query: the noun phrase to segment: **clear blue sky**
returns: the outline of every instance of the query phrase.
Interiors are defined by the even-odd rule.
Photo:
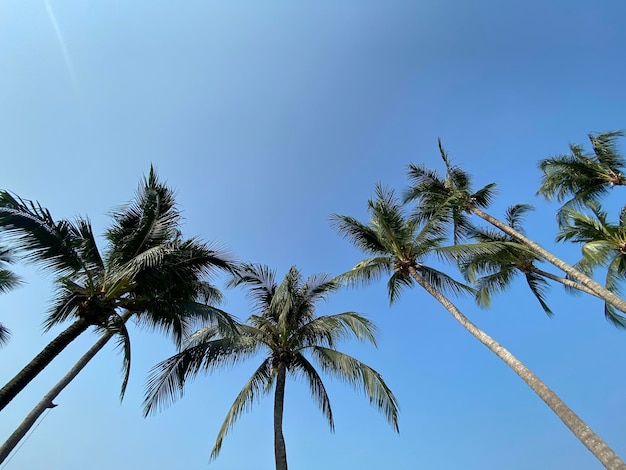
[[[129,200],[152,162],[177,193],[185,218],[184,234],[221,242],[241,259],[268,264],[283,274],[294,263],[306,274],[323,272],[338,274],[352,267],[361,255],[328,226],[332,212],[366,218],[366,202],[378,181],[402,190],[409,161],[441,169],[436,144],[440,136],[455,161],[474,174],[477,186],[497,181],[500,193],[491,211],[499,215],[507,205],[526,201],[538,206],[526,224],[529,235],[573,263],[579,258],[578,247],[555,245],[554,206],[536,198],[539,159],[565,151],[569,142],[586,142],[587,132],[625,128],[624,50],[626,5],[621,1],[348,1],[61,1],[46,1],[6,0],[0,3],[0,187],[41,202],[58,218],[88,214],[98,234],[108,225],[107,211]],[[284,432],[291,469],[430,469],[593,469],[601,466],[521,380],[458,325],[440,306],[416,288],[390,309],[383,283],[339,293],[320,309],[320,314],[354,310],[367,314],[380,328],[379,350],[349,343],[344,348],[380,371],[401,402],[400,435],[396,435],[365,398],[339,382],[327,381],[337,425],[332,435],[303,384],[288,382]],[[118,403],[121,359],[112,346],[105,348],[63,395],[6,469],[273,469],[271,398],[263,399],[227,436],[220,457],[207,468],[211,446],[228,407],[256,364],[191,382],[184,399],[157,416],[143,420],[140,406],[147,369],[175,351],[167,340],[133,327],[133,371],[126,400]],[[526,363],[622,456],[626,457],[626,335],[604,322],[600,301],[569,296],[555,286],[548,297],[557,317],[548,319],[521,282],[485,312],[468,299],[458,301],[464,312]],[[21,269],[29,284],[0,298],[0,320],[13,330],[13,340],[1,350],[0,382],[6,382],[60,330],[41,335],[40,325],[53,293],[51,279],[33,268]],[[0,440],[4,440],[45,392],[95,340],[87,334],[69,348],[0,415]],[[239,291],[228,291],[226,309],[244,319],[249,305]],[[617,189],[611,199],[617,207],[625,194]]]

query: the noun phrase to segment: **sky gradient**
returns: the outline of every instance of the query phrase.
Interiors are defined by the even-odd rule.
[[[219,243],[240,259],[277,268],[279,280],[293,264],[305,274],[346,272],[362,255],[333,231],[328,220],[333,212],[367,220],[366,204],[378,181],[401,192],[406,185],[405,170],[410,161],[442,170],[436,142],[440,136],[453,160],[475,176],[476,187],[496,181],[499,193],[490,211],[498,216],[512,203],[533,203],[536,208],[525,224],[529,236],[571,263],[578,261],[579,247],[554,243],[556,205],[535,197],[539,182],[538,160],[567,150],[568,143],[587,143],[587,133],[624,128],[626,5],[620,1],[306,1],[124,1],[6,0],[0,3],[0,187],[40,202],[57,218],[89,215],[97,235],[107,229],[109,211],[129,200],[151,164],[174,189],[185,219],[184,234]],[[401,403],[399,436],[358,392],[328,378],[326,383],[335,415],[336,432],[332,435],[303,383],[287,382],[284,430],[290,467],[297,470],[337,469],[594,469],[602,466],[513,372],[468,334],[434,301],[416,287],[390,308],[384,282],[360,289],[340,291],[320,307],[321,315],[354,309],[376,322],[380,333],[378,348],[346,342],[341,348],[379,370]],[[269,396],[242,418],[225,440],[219,458],[208,465],[211,447],[230,404],[257,363],[190,382],[184,398],[154,417],[142,419],[141,403],[147,370],[175,351],[171,342],[155,333],[132,326],[133,360],[131,380],[124,403],[119,403],[121,355],[109,344],[56,400],[59,406],[49,412],[6,469],[273,469],[272,400]],[[604,321],[601,302],[552,287],[548,299],[556,317],[548,319],[521,280],[508,292],[495,298],[491,310],[479,309],[470,298],[456,301],[461,310],[526,364],[574,409],[621,457],[626,457],[626,335]],[[16,267],[28,284],[0,298],[0,320],[13,331],[12,341],[1,350],[0,382],[5,383],[62,329],[41,335],[41,324],[54,293],[51,278],[34,267]],[[87,333],[61,354],[0,416],[0,440],[4,440],[43,395],[96,339]],[[225,309],[244,320],[251,307],[239,290],[227,290]],[[620,208],[625,190],[616,188],[607,207]]]

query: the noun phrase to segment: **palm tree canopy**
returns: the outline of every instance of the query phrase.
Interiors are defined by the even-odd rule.
[[[477,289],[476,299],[479,305],[486,307],[490,305],[492,295],[505,290],[520,272],[524,277],[529,287],[545,312],[549,315],[553,314],[545,299],[548,284],[545,278],[538,274],[535,268],[535,263],[542,260],[525,246],[517,242],[510,236],[498,230],[486,228],[475,227],[468,232],[468,236],[482,244],[491,244],[496,247],[495,251],[489,250],[465,257],[460,264],[461,270],[468,281],[474,284]],[[520,233],[524,233],[522,222],[524,217],[533,207],[527,204],[518,204],[508,208],[505,214],[505,220],[508,225]]]
[[[175,204],[173,191],[158,179],[152,167],[148,177],[141,182],[133,202],[112,212],[113,225],[105,232],[107,248],[103,257],[98,247],[89,220],[80,216],[73,221],[63,220],[56,222],[49,211],[36,202],[24,200],[5,191],[0,191],[0,228],[26,260],[38,264],[56,277],[57,293],[44,324],[47,330],[58,323],[73,319],[82,319],[99,329],[112,329],[121,336],[120,341],[125,353],[125,385],[130,363],[129,335],[119,315],[123,311],[131,312],[138,323],[161,330],[171,335],[179,346],[192,329],[198,319],[209,319],[227,323],[233,322],[224,311],[196,301],[206,293],[204,277],[213,273],[215,269],[232,270],[232,262],[228,254],[217,247],[212,247],[195,239],[183,239],[180,230],[180,214]]]
[[[188,338],[182,351],[154,367],[149,376],[144,404],[146,415],[153,413],[159,408],[167,405],[183,394],[185,382],[202,371],[210,372],[262,354],[264,359],[236,398],[223,423],[212,451],[212,459],[218,455],[223,439],[240,415],[249,409],[256,399],[272,390],[280,364],[286,368],[288,376],[306,379],[314,399],[333,430],[335,424],[325,385],[312,362],[316,362],[321,370],[364,391],[373,406],[380,410],[397,432],[398,406],[396,399],[379,374],[370,367],[354,358],[338,351],[336,347],[341,340],[351,338],[376,344],[375,338],[376,330],[373,323],[353,311],[319,317],[315,312],[316,305],[341,285],[326,275],[317,275],[304,279],[296,268],[292,267],[279,285],[275,280],[275,273],[266,266],[247,264],[241,267],[231,279],[230,286],[245,286],[253,303],[253,312],[245,324],[238,325],[238,333],[211,326],[200,329]]]
[[[443,217],[453,224],[453,238],[455,243],[467,236],[467,232],[472,228],[469,218],[465,215],[471,206],[485,208],[489,206],[495,194],[495,183],[489,184],[475,191],[472,187],[472,179],[471,175],[452,163],[439,138],[438,143],[440,155],[445,165],[446,171],[443,177],[436,172],[421,165],[410,164],[408,168],[408,176],[411,184],[404,194],[404,202],[412,202],[416,204],[413,217],[423,220]]]
[[[351,270],[338,277],[341,282],[352,284],[368,283],[385,275],[390,275],[387,285],[391,304],[396,300],[404,288],[411,286],[414,282],[407,269],[411,265],[435,288],[455,294],[466,292],[475,293],[472,288],[455,280],[444,273],[423,263],[426,257],[432,255],[456,262],[463,257],[482,252],[483,248],[493,249],[488,246],[482,247],[475,244],[466,244],[454,246],[442,246],[446,240],[446,223],[448,219],[447,214],[431,212],[429,217],[410,217],[407,210],[395,196],[393,191],[377,185],[375,199],[368,200],[368,208],[371,218],[367,225],[351,217],[337,214],[332,216],[333,224],[340,234],[348,239],[370,257],[360,262]]]
[[[575,267],[590,276],[598,267],[606,267],[607,271],[605,281],[606,288],[619,295],[621,282],[626,278],[626,205],[621,211],[619,221],[616,225],[608,221],[608,215],[597,202],[588,202],[589,213],[580,212],[570,207],[563,209],[562,219],[563,223],[557,237],[557,241],[570,241],[576,243],[582,243],[582,258]],[[605,316],[612,322],[619,322],[619,326],[624,326],[625,322],[610,304],[605,303]]]
[[[608,192],[611,187],[626,184],[626,179],[623,173],[626,166],[626,162],[618,150],[616,143],[618,138],[624,135],[621,131],[612,131],[589,136],[592,145],[593,153],[586,153],[581,145],[570,144],[570,153],[556,156],[541,160],[538,165],[543,174],[540,187],[537,193],[549,200],[556,198],[560,203],[568,198],[563,207],[579,207],[593,201],[597,201]]]

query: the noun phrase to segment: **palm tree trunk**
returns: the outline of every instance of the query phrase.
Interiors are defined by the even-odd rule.
[[[425,279],[421,277],[416,268],[412,266],[409,270],[413,279],[449,311],[452,315],[464,328],[508,365],[515,373],[521,377],[540,398],[544,401],[574,434],[596,457],[608,470],[626,470],[626,465],[618,455],[597,435],[548,387],[529,369],[507,350],[475,325],[457,309],[455,305],[428,283]]]
[[[80,318],[62,332],[54,339],[32,360],[12,379],[0,390],[0,411],[6,407],[17,394],[21,391],[66,347],[90,326],[89,322],[82,318]]]
[[[287,470],[286,448],[282,429],[283,417],[284,399],[286,376],[286,367],[284,363],[280,362],[278,365],[277,378],[274,405],[274,438],[275,456],[276,470]]]
[[[527,246],[535,253],[569,275],[575,280],[591,291],[595,292],[598,296],[618,309],[622,312],[626,313],[626,302],[622,299],[592,279],[546,250],[538,244],[529,239],[519,232],[508,225],[495,218],[476,207],[472,206],[470,210],[479,217],[498,228],[519,242]]]
[[[0,464],[2,464],[15,447],[31,428],[37,420],[47,409],[51,407],[53,401],[58,395],[78,374],[89,362],[108,342],[112,337],[114,333],[108,332],[103,335],[77,362],[68,372],[41,400],[26,417],[16,430],[9,437],[0,448]]]
[[[549,272],[547,272],[533,266],[530,269],[532,272],[541,276],[559,283],[566,287],[578,290],[584,292],[597,298],[603,300],[597,293],[589,289],[583,285],[577,282],[570,279],[565,278],[561,277]]]

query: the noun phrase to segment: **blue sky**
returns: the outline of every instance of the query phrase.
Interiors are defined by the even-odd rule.
[[[477,186],[497,181],[499,194],[490,212],[501,214],[508,205],[526,201],[537,206],[527,222],[528,235],[573,263],[579,258],[578,247],[555,244],[554,205],[536,198],[539,159],[566,151],[570,142],[585,143],[587,133],[624,128],[624,54],[626,5],[618,1],[267,1],[263,2],[169,1],[49,1],[53,18],[43,1],[6,0],[0,4],[0,187],[41,202],[58,218],[89,215],[97,233],[105,231],[108,211],[129,200],[151,163],[176,191],[185,217],[184,234],[222,243],[240,259],[268,264],[282,275],[295,263],[304,273],[342,273],[360,260],[360,253],[333,232],[328,219],[333,212],[366,219],[366,204],[377,182],[402,190],[406,165],[412,162],[442,169],[436,146],[440,136],[453,159],[474,175]],[[590,469],[601,466],[517,376],[468,334],[439,305],[415,288],[390,309],[382,282],[362,289],[341,291],[320,308],[322,314],[355,309],[373,319],[380,329],[379,349],[348,343],[344,348],[381,372],[401,403],[399,436],[358,392],[328,378],[327,384],[335,414],[336,432],[331,434],[302,383],[288,382],[284,433],[290,466],[295,469],[339,468]],[[227,436],[220,457],[207,468],[210,449],[227,409],[256,363],[191,382],[183,399],[157,416],[143,420],[140,405],[147,370],[175,351],[167,339],[133,327],[133,371],[126,399],[119,405],[120,357],[111,345],[102,351],[63,394],[6,469],[273,468],[271,397],[261,401]],[[623,372],[626,337],[604,321],[600,302],[553,287],[548,298],[557,316],[549,320],[521,282],[483,311],[466,298],[457,303],[470,318],[514,353],[564,399],[617,452],[626,457],[626,378]],[[8,380],[61,329],[42,335],[40,326],[53,292],[50,277],[32,267],[19,267],[29,284],[0,298],[0,320],[12,329],[13,340],[1,350],[0,382]],[[58,357],[0,416],[0,439],[4,439],[95,339],[87,333]],[[250,307],[240,291],[226,291],[226,309],[244,319]],[[618,208],[624,193],[616,189],[609,201]]]

